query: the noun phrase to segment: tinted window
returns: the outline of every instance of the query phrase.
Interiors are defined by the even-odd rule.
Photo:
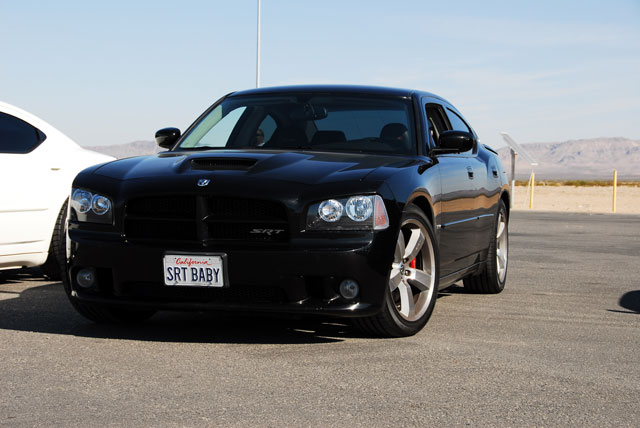
[[[467,132],[471,132],[470,128],[468,127],[461,117],[451,110],[447,108],[447,114],[453,130],[455,130]]]
[[[262,146],[265,142],[270,140],[274,133],[277,127],[275,120],[268,114],[261,123],[256,131],[256,146]]]
[[[221,106],[218,106],[207,118],[207,119],[199,129],[201,132],[206,131],[203,135],[199,137],[196,147],[226,147],[232,132],[238,121],[246,107],[239,107],[232,110],[223,115]]]
[[[381,98],[344,95],[321,95],[310,93],[302,93],[295,95],[271,95],[228,98],[206,115],[189,133],[182,142],[179,149],[222,148],[259,148],[285,150],[307,150],[402,154],[415,154],[416,148],[414,136],[410,101],[398,98]],[[262,141],[257,138],[259,134],[264,134]]]
[[[337,111],[333,112],[324,119],[316,122],[317,130],[322,131],[339,130],[345,134],[345,138],[349,140],[380,136],[384,126],[390,123],[402,123],[406,124],[406,112],[399,110],[376,110],[366,111]]]
[[[427,104],[426,107],[427,118],[428,120],[429,132],[433,140],[436,147],[439,145],[439,135],[448,130],[448,126],[444,118],[443,113],[442,107],[436,104]]]
[[[19,154],[28,153],[35,149],[46,137],[43,133],[24,121],[4,113],[0,113],[0,153],[17,153]]]

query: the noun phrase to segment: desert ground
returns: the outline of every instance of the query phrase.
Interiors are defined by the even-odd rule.
[[[514,211],[510,223],[509,270],[505,290],[496,296],[469,293],[459,284],[442,291],[426,329],[411,338],[379,339],[364,336],[341,320],[291,318],[242,314],[160,312],[145,323],[126,326],[89,323],[72,309],[61,283],[48,281],[33,270],[0,271],[0,354],[3,366],[0,376],[0,427],[22,428],[43,427],[109,428],[114,427],[421,427],[639,427],[640,415],[640,292],[639,287],[640,219],[639,215]]]
[[[572,212],[595,213],[612,213],[613,197],[613,191],[612,187],[587,186],[583,187],[571,186],[547,186],[535,185],[534,190],[532,211]],[[617,186],[616,214],[640,214],[640,187],[624,186]],[[529,211],[529,186],[516,186],[513,209]]]

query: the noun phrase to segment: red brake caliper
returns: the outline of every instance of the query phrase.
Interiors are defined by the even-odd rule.
[[[416,258],[415,258],[410,262],[409,266],[410,268],[414,268],[415,270],[416,266]]]

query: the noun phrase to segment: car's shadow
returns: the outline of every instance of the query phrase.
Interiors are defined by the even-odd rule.
[[[70,335],[83,337],[168,342],[268,344],[295,344],[339,342],[349,338],[371,338],[351,325],[348,320],[323,317],[304,317],[248,313],[184,312],[161,311],[143,323],[121,325],[93,323],[80,316],[72,307],[64,291],[62,283],[48,281],[37,268],[10,271],[0,271],[0,329]],[[439,298],[465,292],[464,288],[453,286],[439,292]]]
[[[0,272],[0,329],[80,336],[84,337],[169,342],[272,344],[297,344],[337,342],[350,338],[364,338],[368,337],[345,321],[316,317],[304,317],[270,316],[265,314],[202,312],[179,312],[161,311],[143,323],[126,325],[96,324],[85,319],[75,312],[68,300],[61,283],[47,283],[38,269],[23,269],[18,271]]]
[[[456,284],[451,285],[444,289],[439,292],[439,298],[453,295],[464,294],[478,294],[477,292],[471,291],[458,283],[454,283]]]

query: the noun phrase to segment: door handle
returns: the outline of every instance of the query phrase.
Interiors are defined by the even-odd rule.
[[[465,169],[467,169],[468,177],[469,179],[473,179],[474,177],[474,172],[472,168],[472,167],[469,166]]]

